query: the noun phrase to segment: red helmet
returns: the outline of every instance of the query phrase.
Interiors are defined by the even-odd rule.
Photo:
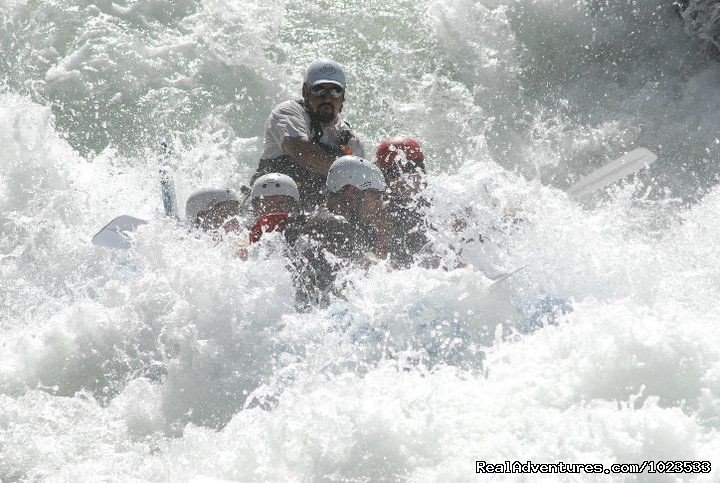
[[[376,153],[376,164],[385,172],[389,170],[397,170],[406,171],[408,167],[414,169],[419,167],[424,172],[425,168],[424,163],[424,156],[419,143],[415,138],[407,136],[398,136],[386,139],[378,146]],[[401,150],[404,154],[404,161],[401,165],[396,162],[396,158]]]

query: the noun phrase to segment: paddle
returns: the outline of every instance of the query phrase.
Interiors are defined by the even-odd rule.
[[[513,275],[517,273],[527,267],[527,265],[523,265],[523,266],[508,273],[502,273],[493,277],[489,278],[492,280],[492,283],[488,286],[491,287],[509,278]]]
[[[127,249],[130,247],[129,236],[138,226],[149,223],[147,221],[127,215],[122,215],[113,219],[92,238],[92,244],[99,246],[121,249]],[[168,144],[166,140],[161,140],[160,145],[160,164],[159,168],[161,192],[164,211],[166,216],[177,220],[179,219],[176,199],[174,182],[169,161],[171,152]]]
[[[172,170],[169,161],[171,152],[168,144],[166,140],[162,140],[160,144],[161,148],[161,160],[159,168],[161,191],[164,210],[166,216],[176,219],[179,219],[176,199],[175,188]]]
[[[100,246],[119,249],[126,249],[130,248],[129,236],[138,226],[147,224],[147,221],[127,215],[122,215],[113,219],[92,238],[92,243],[97,246]]]
[[[637,148],[627,153],[619,158],[596,170],[583,178],[577,183],[568,189],[568,193],[570,197],[578,201],[584,197],[594,192],[598,191],[607,187],[611,184],[650,165],[657,160],[657,156],[646,148]]]
[[[568,195],[576,201],[580,201],[587,196],[593,193],[601,190],[618,181],[626,176],[633,174],[642,169],[648,167],[657,160],[657,156],[646,148],[637,148],[629,152],[587,175],[578,182],[568,189]],[[505,280],[526,267],[524,266],[509,273],[501,274],[494,277],[491,286]]]
[[[139,226],[148,222],[144,220],[127,215],[122,215],[113,219],[91,239],[94,245],[121,249],[128,249],[130,245],[128,240],[131,233]],[[159,171],[162,200],[165,216],[179,221],[179,217],[176,196],[173,173],[170,161],[171,151],[167,142],[163,139],[160,143],[160,161]],[[248,202],[252,190],[243,184],[239,190],[244,196],[240,203],[241,209],[248,209]]]

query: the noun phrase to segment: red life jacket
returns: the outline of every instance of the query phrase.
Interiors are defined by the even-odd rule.
[[[249,236],[251,244],[260,240],[263,234],[267,232],[280,231],[284,229],[285,222],[289,216],[289,212],[276,212],[268,214],[262,216],[257,219],[251,228]]]

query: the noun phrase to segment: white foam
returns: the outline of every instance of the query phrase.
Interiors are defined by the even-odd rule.
[[[720,190],[713,188],[691,206],[682,204],[715,183],[718,115],[717,63],[699,55],[703,42],[685,35],[683,20],[664,2],[653,0],[609,5],[565,0],[340,4],[281,2],[147,2],[92,5],[6,4],[11,21],[0,34],[7,70],[0,111],[0,479],[189,481],[264,480],[467,480],[476,461],[640,463],[644,460],[709,460],[719,465],[720,358],[718,354]],[[171,139],[180,204],[194,188],[240,185],[256,167],[264,118],[274,102],[297,94],[305,64],[320,54],[335,57],[347,67],[350,84],[344,113],[371,145],[397,131],[420,136],[427,151],[434,244],[444,249],[446,265],[462,268],[390,270],[386,263],[347,274],[346,297],[309,313],[295,312],[292,279],[274,236],[252,249],[248,262],[236,259],[231,238],[219,243],[161,216],[156,146],[159,132]],[[580,206],[549,184],[566,187],[593,167],[641,143],[661,156],[653,169]],[[121,213],[149,220],[135,232],[129,252],[92,247],[90,237],[108,221]],[[530,310],[544,299],[564,301],[572,309],[533,334],[521,334]],[[488,277],[527,267],[494,287]]]

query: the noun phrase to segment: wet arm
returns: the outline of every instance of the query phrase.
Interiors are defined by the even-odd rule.
[[[331,165],[336,158],[326,153],[315,144],[310,141],[297,137],[285,137],[281,146],[283,151],[298,162],[299,164],[315,173],[326,175]]]

